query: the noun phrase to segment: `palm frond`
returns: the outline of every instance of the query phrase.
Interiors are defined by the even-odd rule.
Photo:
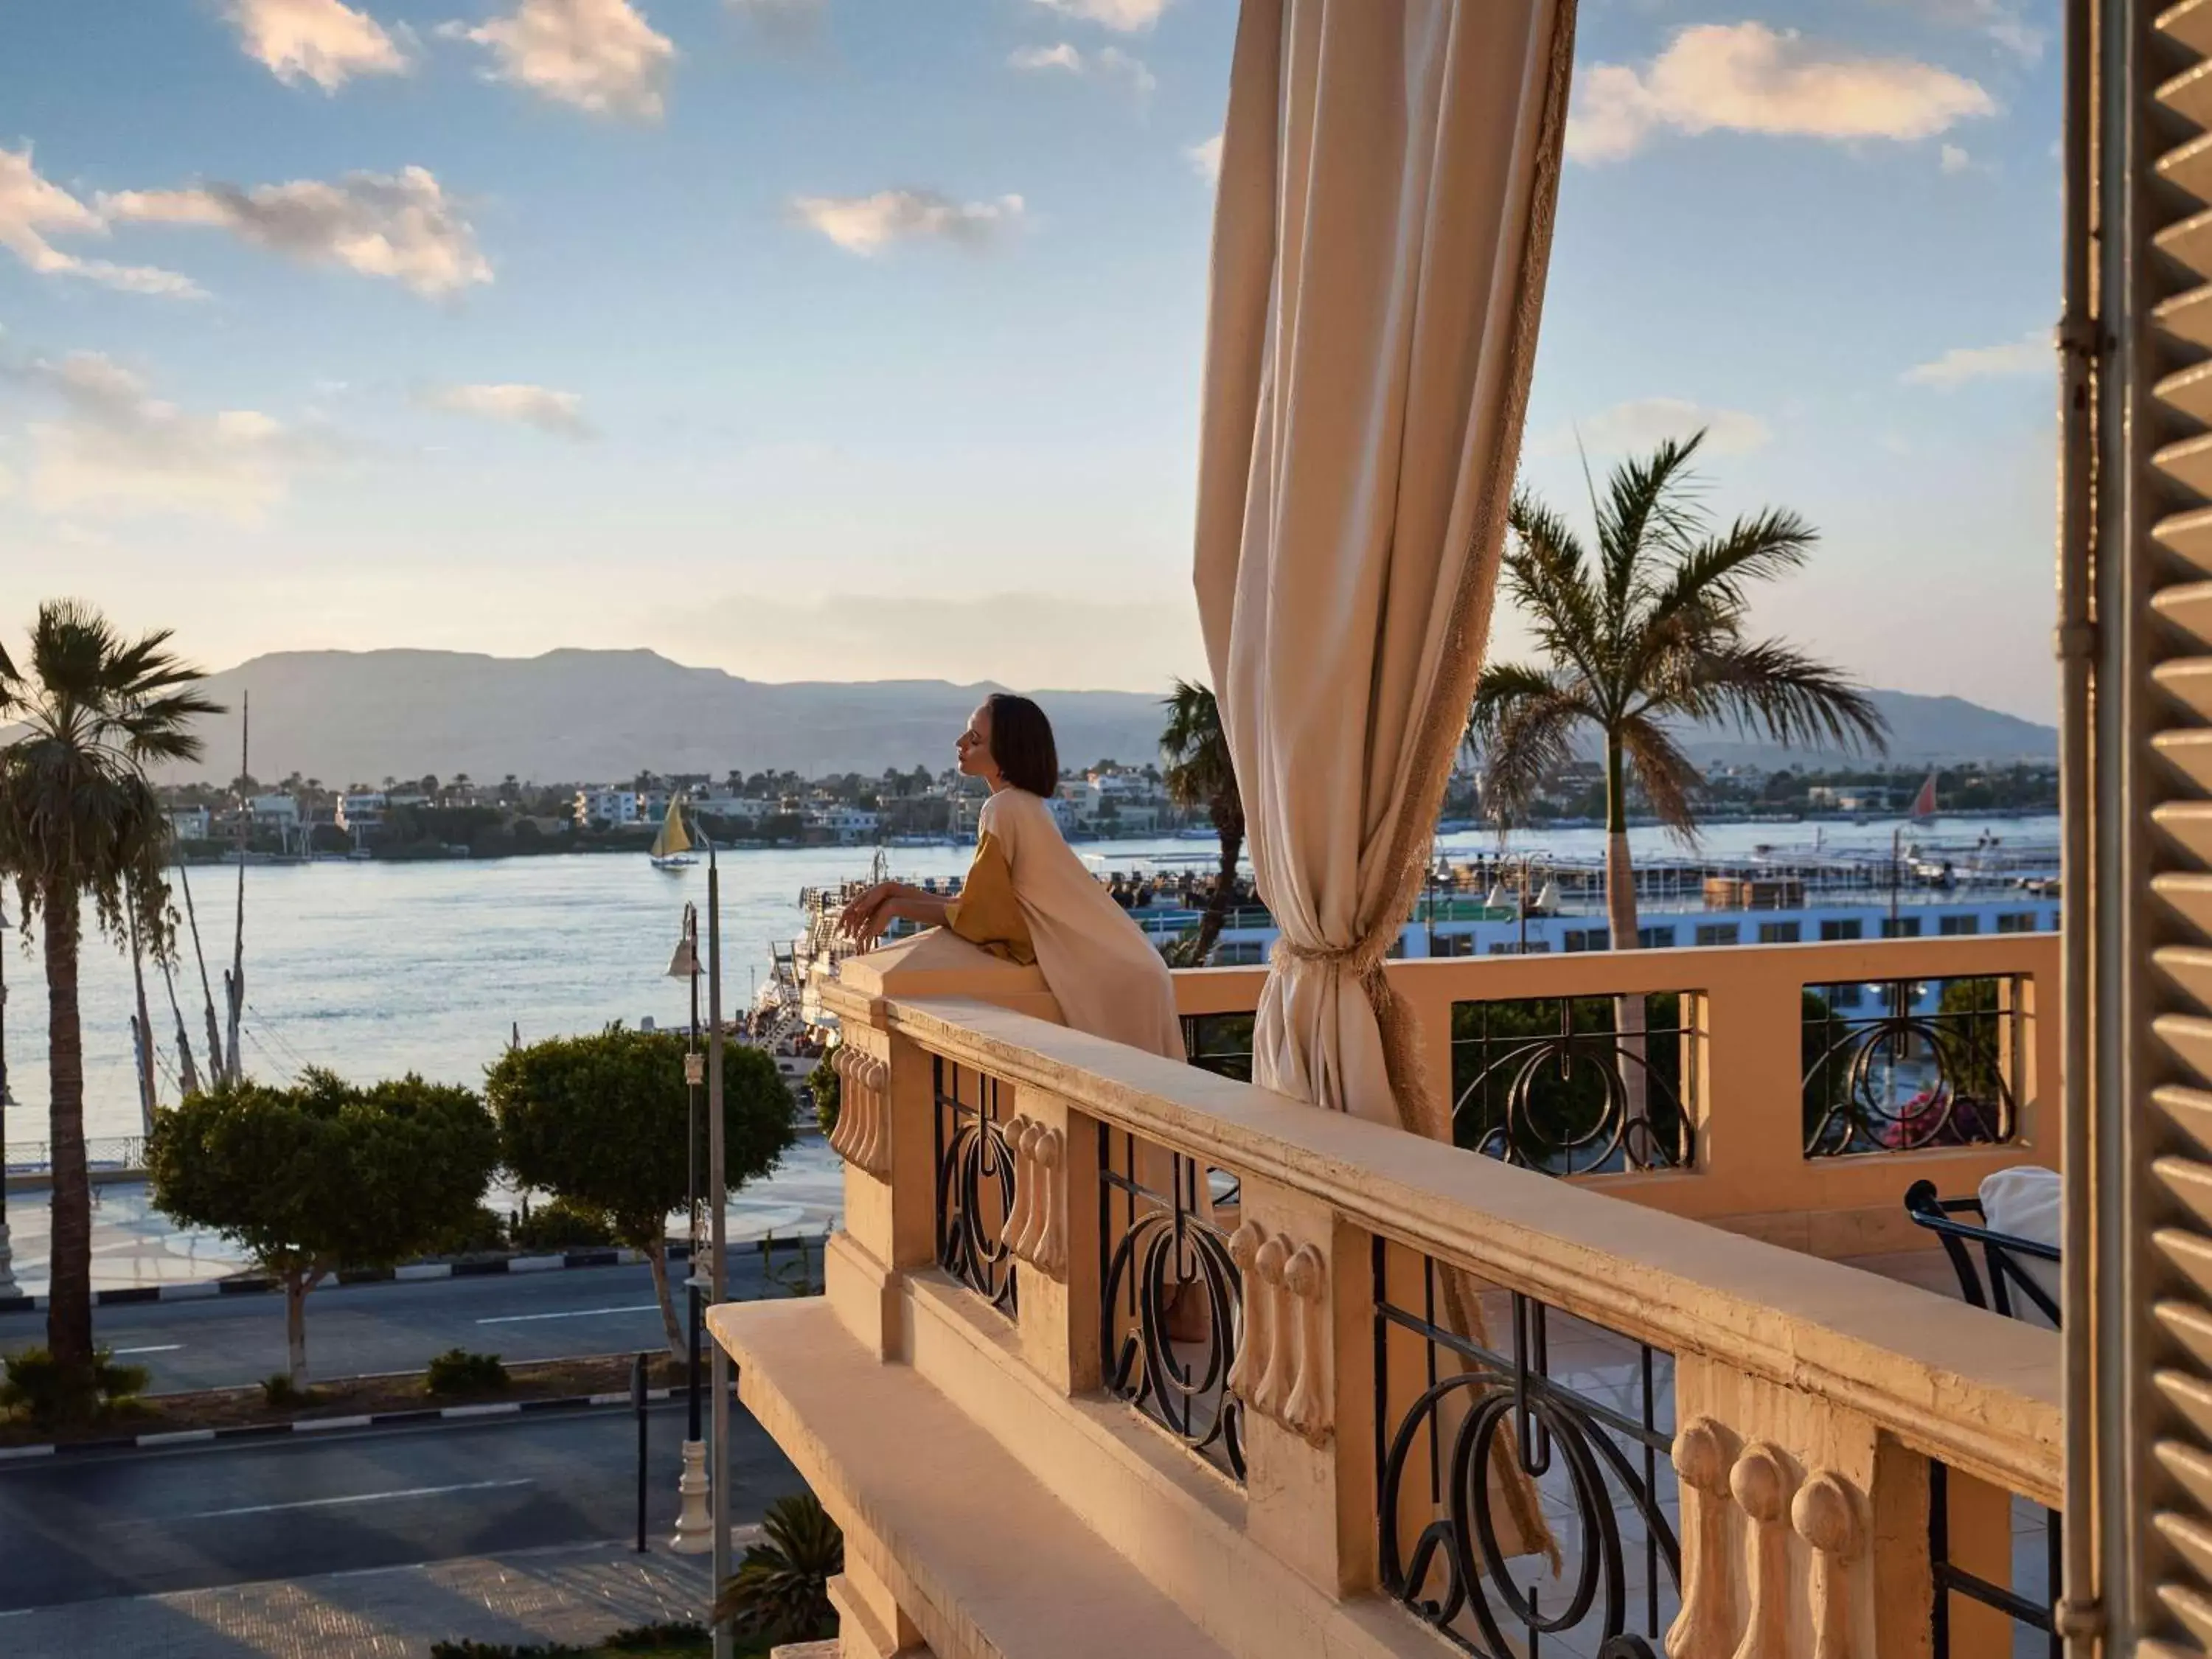
[[[1731,721],[1741,732],[1757,733],[1779,744],[1887,752],[1887,721],[1850,676],[1780,641],[1734,641],[1701,653],[1665,700],[1663,708],[1703,721]]]
[[[1520,818],[1552,775],[1573,759],[1575,730],[1584,722],[1601,723],[1582,684],[1561,674],[1525,665],[1498,665],[1486,668],[1479,682],[1469,720],[1468,740],[1481,768],[1484,802],[1502,827]]]
[[[1508,520],[1511,536],[1502,560],[1509,595],[1523,613],[1539,650],[1554,660],[1575,664],[1587,678],[1597,679],[1606,651],[1607,633],[1600,596],[1590,582],[1585,550],[1563,519],[1525,490],[1516,495]]]
[[[1700,526],[1703,519],[1692,495],[1690,465],[1706,437],[1702,430],[1686,440],[1662,441],[1647,457],[1624,459],[1610,473],[1605,502],[1595,508],[1607,603],[1619,632],[1636,598],[1650,586],[1645,569],[1662,555],[1680,550]]]
[[[1693,762],[1662,726],[1646,716],[1632,716],[1620,722],[1619,735],[1624,756],[1654,814],[1667,829],[1685,840],[1693,839],[1698,830],[1697,803],[1704,781]]]
[[[1726,531],[1684,550],[1666,580],[1656,586],[1644,615],[1646,627],[1656,627],[1686,612],[1698,608],[1739,617],[1746,602],[1745,589],[1748,583],[1772,580],[1803,567],[1818,539],[1818,532],[1798,514],[1785,509],[1768,509],[1751,517],[1736,520]]]

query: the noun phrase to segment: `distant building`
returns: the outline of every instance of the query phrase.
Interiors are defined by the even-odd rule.
[[[337,828],[356,836],[380,827],[390,803],[383,792],[357,791],[343,793],[337,796],[333,821]]]
[[[810,808],[805,821],[810,830],[831,836],[839,844],[850,845],[875,835],[879,821],[879,814],[854,807],[836,805]]]
[[[622,827],[634,825],[641,821],[643,799],[636,790],[626,788],[586,788],[578,790],[574,805],[574,818],[579,827]]]
[[[208,808],[202,806],[173,809],[168,815],[173,835],[179,840],[205,840],[210,838],[212,828],[211,815]]]
[[[778,812],[781,803],[771,799],[721,793],[714,793],[695,797],[689,803],[693,811],[704,816],[753,825]]]
[[[297,827],[302,816],[296,798],[288,793],[276,793],[252,797],[248,805],[253,823],[258,827],[271,827],[286,830]]]
[[[1895,792],[1884,786],[1833,786],[1814,785],[1807,788],[1808,804],[1812,808],[1855,813],[1884,812],[1894,809]]]

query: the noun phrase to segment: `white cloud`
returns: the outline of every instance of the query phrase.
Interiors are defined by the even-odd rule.
[[[1146,64],[1138,58],[1109,46],[1087,53],[1066,42],[1049,46],[1018,49],[1008,57],[1009,66],[1022,71],[1060,71],[1083,78],[1124,86],[1141,100],[1157,88],[1157,80]]]
[[[933,191],[890,190],[863,197],[804,197],[793,199],[792,209],[798,220],[850,252],[867,257],[897,240],[943,240],[977,247],[988,246],[1018,225],[1025,210],[1022,197],[1010,194],[988,202],[959,203]]]
[[[424,388],[417,397],[425,405],[480,418],[532,427],[549,434],[578,440],[596,435],[581,414],[581,395],[526,383],[453,385]]]
[[[513,13],[474,28],[459,24],[441,25],[440,33],[483,46],[497,60],[492,76],[527,87],[549,98],[596,113],[657,122],[664,113],[665,85],[676,55],[672,41],[653,28],[628,0],[519,0]]]
[[[1659,397],[1626,401],[1535,441],[1529,447],[1536,454],[1571,454],[1579,448],[1595,454],[1617,455],[1641,453],[1668,439],[1685,439],[1701,430],[1706,434],[1702,453],[1708,455],[1741,454],[1760,448],[1772,439],[1771,429],[1762,418],[1745,412],[1704,405],[1682,398]]]
[[[80,258],[53,246],[49,236],[105,235],[107,226],[100,214],[36,173],[28,146],[19,153],[0,149],[0,244],[34,273],[74,276],[125,291],[179,297],[201,297],[203,291],[189,278],[168,270]]]
[[[1869,58],[1808,42],[1797,33],[1747,22],[1687,27],[1647,66],[1596,64],[1584,76],[1569,120],[1565,147],[1571,158],[1592,164],[1626,159],[1662,131],[1694,135],[1721,131],[1850,142],[1870,139],[1917,141],[1943,133],[1961,120],[1995,114],[1996,102],[1978,83],[1936,66],[1909,59]]]
[[[1209,180],[1218,181],[1220,174],[1223,142],[1223,134],[1218,133],[1209,138],[1188,147],[1185,153],[1194,171]]]
[[[0,465],[0,499],[14,494],[16,485],[15,477],[12,471],[4,465]]]
[[[2048,331],[2036,329],[2014,343],[1981,348],[1955,348],[1930,361],[1909,368],[1902,377],[1904,383],[1951,390],[1972,380],[1989,379],[2056,375],[2054,349]]]
[[[27,429],[35,453],[27,492],[33,506],[47,514],[81,512],[114,517],[166,514],[216,517],[243,524],[256,524],[287,494],[289,471],[315,453],[317,447],[254,410],[193,415],[152,396],[144,380],[101,354],[79,352],[54,363],[37,362],[28,375],[59,404],[59,418],[31,422]]]
[[[1172,0],[1032,0],[1036,3],[1066,16],[1127,33],[1150,30]]]
[[[430,172],[410,166],[396,174],[350,173],[337,182],[303,180],[246,188],[220,183],[176,190],[127,192],[99,198],[100,209],[110,220],[223,228],[244,240],[312,264],[337,264],[361,274],[390,278],[427,297],[441,295],[494,279],[492,270],[477,246],[472,228]]]
[[[1946,143],[1940,148],[1939,161],[1941,170],[1945,175],[1957,175],[1969,171],[1973,164],[1969,152],[1960,146]]]
[[[288,85],[311,79],[325,93],[333,93],[353,76],[404,73],[410,67],[409,58],[392,33],[368,15],[336,0],[233,0],[228,15],[239,32],[242,51]]]

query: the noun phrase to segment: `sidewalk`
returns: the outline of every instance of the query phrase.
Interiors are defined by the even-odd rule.
[[[619,1629],[663,1620],[703,1621],[710,1573],[705,1557],[677,1557],[658,1540],[652,1553],[640,1557],[628,1543],[586,1545],[388,1569],[73,1604],[0,1615],[0,1650],[13,1659],[81,1659],[87,1655],[127,1655],[131,1659],[424,1659],[433,1641],[461,1638],[520,1644],[597,1640]],[[738,1529],[740,1550],[758,1528]]]
[[[153,1207],[144,1182],[118,1182],[94,1188],[92,1280],[95,1291],[210,1282],[248,1269],[244,1251],[215,1233],[179,1227]],[[807,1137],[793,1148],[775,1176],[732,1194],[726,1234],[732,1243],[750,1243],[769,1233],[821,1235],[842,1212],[842,1164],[819,1138]],[[26,1296],[46,1292],[51,1231],[50,1194],[41,1190],[9,1194],[6,1207],[18,1288]],[[515,1201],[508,1190],[496,1183],[486,1197],[492,1207],[511,1212]],[[672,1236],[681,1236],[677,1218],[672,1218]]]

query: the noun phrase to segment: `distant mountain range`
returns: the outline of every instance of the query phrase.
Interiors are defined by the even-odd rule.
[[[236,765],[239,706],[250,691],[252,719],[252,771],[264,780],[298,771],[331,786],[427,774],[495,780],[507,773],[542,783],[623,779],[645,769],[670,774],[792,769],[805,775],[947,765],[969,712],[994,686],[932,681],[763,683],[675,663],[652,652],[568,649],[524,659],[422,650],[280,653],[258,657],[211,678],[206,690],[233,713],[207,724],[208,759],[172,776],[231,776]],[[1900,763],[2052,758],[2055,730],[1958,700],[1880,690],[1873,694],[1893,726],[1893,757]],[[1158,696],[1127,691],[1036,692],[1054,720],[1063,763],[1079,767],[1105,757],[1139,763],[1154,757],[1162,715]],[[1687,745],[1700,763],[1818,763],[1819,754],[1787,755],[1718,732],[1691,734]]]

